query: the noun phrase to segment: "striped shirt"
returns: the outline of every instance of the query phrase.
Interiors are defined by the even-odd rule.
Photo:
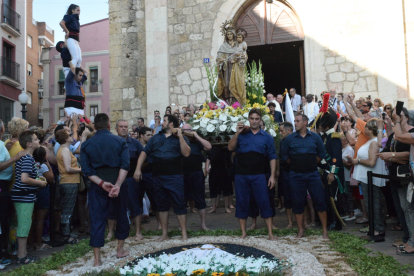
[[[16,163],[15,169],[16,179],[12,189],[11,190],[11,198],[13,202],[27,203],[31,203],[36,201],[36,193],[39,187],[40,186],[34,185],[29,185],[22,183],[21,178],[22,173],[28,173],[30,178],[35,179],[38,177],[38,171],[35,165],[35,160],[31,155],[27,154],[20,159]]]

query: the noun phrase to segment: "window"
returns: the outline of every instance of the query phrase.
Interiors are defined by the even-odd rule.
[[[90,108],[90,117],[92,116],[96,116],[98,113],[98,106],[96,105],[91,105]]]
[[[3,120],[5,128],[6,134],[8,131],[8,123],[11,119],[13,117],[14,111],[14,101],[1,97],[0,98],[0,118]]]
[[[63,70],[59,70],[59,75],[58,86],[59,92],[58,90],[59,95],[64,95],[65,93],[65,89],[64,84],[65,80],[65,76],[63,72]]]
[[[26,104],[32,104],[32,96],[33,96],[32,92],[27,91],[29,92],[27,92],[28,98],[28,103]]]
[[[90,67],[90,92],[98,92],[98,67]]]
[[[32,38],[29,34],[28,36],[28,40],[27,41],[28,47],[32,48],[33,39]]]
[[[63,107],[61,108],[59,108],[59,120],[63,118],[65,116],[65,112]]]
[[[27,72],[29,76],[32,76],[33,75],[32,66],[29,62],[27,65]]]

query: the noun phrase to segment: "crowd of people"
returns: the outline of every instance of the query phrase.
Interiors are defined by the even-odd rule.
[[[224,211],[229,214],[235,208],[235,215],[239,220],[243,239],[247,234],[247,219],[252,218],[250,229],[256,228],[259,214],[265,220],[270,241],[275,239],[272,232],[275,227],[272,221],[277,209],[287,214],[286,229],[292,229],[296,220],[298,228],[297,238],[302,238],[305,230],[320,222],[324,238],[328,238],[328,230],[341,230],[344,222],[362,224],[361,232],[368,232],[368,186],[367,171],[394,177],[411,176],[414,153],[414,112],[403,108],[399,115],[390,103],[384,105],[380,99],[361,98],[333,91],[321,93],[322,100],[319,104],[315,95],[299,96],[293,88],[289,90],[290,102],[282,95],[267,94],[268,105],[274,120],[279,124],[280,142],[276,148],[274,140],[263,128],[261,111],[253,108],[248,114],[249,126],[239,121],[236,132],[228,144],[213,145],[194,131],[188,121],[200,110],[192,104],[179,110],[167,107],[162,118],[157,109],[147,128],[144,118],[139,118],[136,124],[130,126],[127,120],[121,119],[116,122],[114,135],[110,131],[110,120],[106,114],[97,114],[93,122],[84,116],[68,115],[46,130],[33,126],[23,119],[15,117],[6,125],[0,119],[0,139],[7,131],[11,138],[0,144],[0,223],[1,267],[10,264],[12,255],[17,256],[17,263],[26,264],[37,261],[37,257],[27,253],[31,250],[48,250],[49,232],[67,244],[77,244],[78,236],[72,232],[75,223],[79,232],[89,234],[95,257],[94,266],[101,265],[100,248],[104,246],[106,229],[108,229],[107,239],[118,238],[117,258],[130,254],[124,247],[124,241],[129,235],[130,223],[136,228],[135,240],[142,240],[142,224],[154,218],[162,234],[158,241],[168,240],[168,216],[171,206],[178,219],[183,240],[187,239],[186,223],[187,211],[200,213],[200,229],[208,231],[206,213],[217,213],[222,196],[224,200]],[[390,230],[401,231],[401,241],[394,243],[399,255],[414,255],[414,207],[412,183],[373,178],[374,234],[379,240],[385,236],[386,224],[393,224]],[[295,118],[293,124],[285,120],[285,108],[291,103]],[[211,206],[207,207],[205,190],[207,176]],[[53,219],[56,228],[48,229]],[[53,184],[55,195],[50,193]]]

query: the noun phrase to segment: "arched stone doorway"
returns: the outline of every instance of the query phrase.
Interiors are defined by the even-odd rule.
[[[303,45],[304,41],[304,33],[299,19],[295,12],[287,5],[281,2],[274,0],[271,4],[266,0],[255,0],[249,2],[236,13],[234,20],[238,26],[246,30],[248,34],[246,41],[248,45],[249,62],[261,60],[265,77],[265,91],[279,94],[283,92],[285,88],[295,87],[300,94],[305,95],[305,74]]]

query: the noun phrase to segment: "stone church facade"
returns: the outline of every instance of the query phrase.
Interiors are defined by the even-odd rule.
[[[399,100],[405,101],[410,108],[414,108],[414,91],[410,87],[414,82],[414,0],[387,1],[383,0],[245,0],[109,0],[110,37],[110,92],[111,122],[123,118],[135,124],[138,117],[153,119],[153,110],[160,110],[162,114],[166,106],[173,104],[182,107],[190,103],[201,104],[209,99],[209,86],[203,60],[208,57],[213,63],[218,49],[224,39],[220,32],[222,22],[232,20],[247,30],[249,35],[246,41],[248,45],[267,45],[297,41],[302,47],[300,68],[302,95],[311,93],[319,95],[323,91],[334,89],[338,92],[354,92],[357,98],[369,96],[394,104]],[[295,86],[287,82],[286,89]],[[260,58],[267,59],[265,51]],[[277,94],[284,91],[270,91]]]

